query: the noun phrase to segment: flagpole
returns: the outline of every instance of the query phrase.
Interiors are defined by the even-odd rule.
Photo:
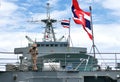
[[[92,9],[90,5],[89,8],[91,14],[90,18],[91,20],[90,27],[91,25],[92,35],[92,46],[93,50],[94,58],[96,58],[95,50],[95,46],[94,37],[93,27],[92,18]]]
[[[70,27],[71,29],[70,25],[71,26],[70,22],[71,24],[71,18],[69,18],[69,48],[70,46]]]

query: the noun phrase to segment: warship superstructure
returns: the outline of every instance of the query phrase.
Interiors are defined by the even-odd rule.
[[[19,57],[20,62],[19,64],[7,65],[6,66],[6,71],[0,71],[0,80],[4,82],[120,82],[120,71],[118,70],[113,70],[109,68],[102,70],[100,66],[98,65],[98,61],[95,57],[90,55],[87,53],[87,49],[82,47],[70,47],[70,45],[69,40],[64,41],[58,40],[56,39],[54,31],[53,25],[57,20],[52,19],[50,18],[50,14],[48,11],[47,16],[47,18],[42,20],[41,21],[45,23],[45,31],[43,37],[43,41],[39,42],[34,41],[30,39],[27,35],[26,37],[30,42],[27,47],[25,47],[15,48],[14,53],[15,54],[21,54],[23,55]],[[37,44],[38,51],[38,55],[37,64],[38,70],[34,71],[33,69],[32,71],[32,65],[31,56],[29,52],[29,50],[31,46],[33,43]],[[49,10],[49,4],[47,4],[48,8]],[[61,39],[63,38],[65,37],[61,37]]]

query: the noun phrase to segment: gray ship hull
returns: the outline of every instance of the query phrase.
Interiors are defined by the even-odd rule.
[[[101,69],[101,66],[98,65],[98,61],[95,56],[95,52],[94,47],[95,49],[94,40],[93,41],[93,46],[92,46],[94,53],[94,55],[91,55],[87,54],[87,48],[81,47],[71,47],[70,44],[72,44],[71,38],[70,35],[70,31],[68,37],[66,37],[63,35],[60,39],[56,38],[53,26],[53,23],[57,22],[57,20],[51,19],[49,10],[50,8],[49,3],[47,3],[47,19],[40,20],[45,24],[45,30],[44,35],[41,42],[33,41],[30,37],[26,36],[26,38],[29,42],[27,47],[23,47],[17,48],[14,49],[14,54],[18,55],[21,54],[19,55],[23,54],[19,57],[17,63],[13,64],[4,64],[6,68],[6,71],[1,71],[0,74],[0,82],[120,82],[120,69],[116,70],[108,69],[110,67],[108,66],[107,70],[105,69]],[[69,26],[70,24],[70,19],[69,21]],[[117,66],[120,68],[120,65]],[[38,71],[33,71],[33,70],[37,70]],[[0,65],[3,66],[3,64]],[[37,46],[32,46],[35,45]]]
[[[22,72],[18,71],[19,72],[13,71],[15,72],[11,71],[13,72],[9,71],[9,72],[7,71],[5,72],[0,72],[0,80],[3,82],[120,82],[120,71],[95,71],[87,72],[71,71],[34,71],[36,72],[30,71],[32,72],[28,71],[24,72],[20,71]]]

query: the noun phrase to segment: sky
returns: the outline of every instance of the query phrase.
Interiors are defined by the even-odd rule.
[[[68,29],[66,29],[61,26],[59,21],[62,20],[63,19],[67,19],[71,18],[71,34],[72,46],[81,47],[86,47],[88,52],[89,53],[92,46],[92,42],[89,38],[87,34],[83,29],[81,25],[76,25],[72,19],[71,4],[72,0],[0,0],[0,48],[0,52],[10,52],[14,52],[14,48],[22,47],[26,47],[28,43],[27,39],[25,37],[26,35],[30,37],[34,40],[41,41],[41,40],[43,37],[44,28],[43,27],[45,26],[40,20],[44,18],[46,18],[46,3],[50,3],[50,14],[51,18],[59,20],[53,25],[56,27],[55,30],[56,35],[58,35],[57,39],[61,38],[58,36],[66,35],[67,37],[68,33]],[[120,15],[120,4],[119,6],[120,0],[103,0],[105,1],[99,0],[78,0],[78,1],[80,8],[84,10],[85,11],[89,11],[89,6],[92,6],[92,19],[94,35],[94,39],[96,47],[99,51],[99,52],[112,53],[119,53],[120,51],[120,35],[119,37],[120,29],[120,19],[119,21]],[[1,58],[6,57],[10,58],[17,57],[13,55],[15,54],[3,54],[1,53]],[[37,22],[29,22],[33,20],[37,20]],[[111,56],[113,59],[115,55],[111,55]]]

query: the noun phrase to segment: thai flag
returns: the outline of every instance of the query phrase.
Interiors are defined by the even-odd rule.
[[[61,24],[64,28],[69,28],[70,26],[70,21],[68,20],[63,20],[62,19]]]
[[[90,25],[91,21],[90,16],[91,16],[90,12],[86,12],[81,9],[80,8],[78,4],[77,0],[72,0],[72,7],[71,7],[73,15],[74,16],[73,19],[76,24],[80,24],[84,27],[83,28],[87,33],[90,39],[92,40],[93,36],[92,37],[91,24]]]

